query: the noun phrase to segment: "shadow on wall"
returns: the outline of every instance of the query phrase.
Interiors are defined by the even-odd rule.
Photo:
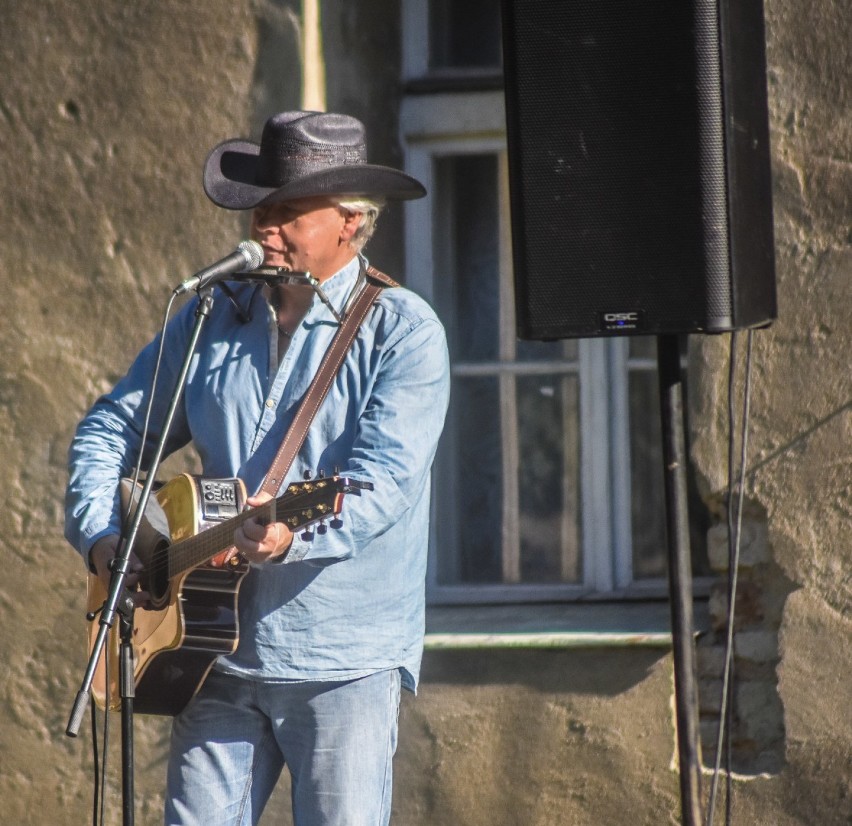
[[[519,649],[496,649],[427,651],[423,660],[422,681],[430,685],[442,684],[463,686],[516,685],[547,693],[589,694],[603,697],[619,695],[641,683],[669,652],[656,649],[620,648],[539,650]],[[668,708],[663,713],[668,716]]]

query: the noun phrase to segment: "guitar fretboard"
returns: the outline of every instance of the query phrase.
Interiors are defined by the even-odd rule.
[[[264,510],[268,514],[270,510],[267,505],[254,510],[245,511],[223,523],[219,523],[199,533],[168,548],[168,577],[171,579],[207,561],[222,551],[230,548],[233,544],[236,529],[249,518],[260,515]]]
[[[260,506],[243,512],[221,523],[215,523],[205,530],[170,546],[166,549],[169,580],[204,563],[233,546],[235,531],[247,520],[256,516],[261,522],[278,521],[283,522],[292,530],[296,529],[339,513],[342,505],[342,498],[346,483],[337,476],[312,482],[292,484],[283,495]]]

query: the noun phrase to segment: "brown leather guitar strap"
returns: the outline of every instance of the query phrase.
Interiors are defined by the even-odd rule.
[[[336,333],[310,386],[283,440],[261,487],[261,491],[268,493],[274,497],[277,493],[303,443],[312,422],[328,391],[363,320],[384,286],[391,287],[399,285],[394,280],[370,266],[366,273],[379,284],[368,282],[361,291]]]

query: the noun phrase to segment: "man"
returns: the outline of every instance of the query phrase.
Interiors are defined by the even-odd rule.
[[[174,721],[168,773],[166,817],[167,824],[256,824],[284,765],[290,769],[294,823],[377,826],[389,822],[400,685],[415,690],[422,648],[430,470],[448,401],[448,363],[444,331],[431,309],[412,292],[393,286],[383,290],[363,321],[284,485],[308,471],[334,473],[373,484],[373,491],[345,499],[342,528],[296,536],[283,523],[248,520],[236,531],[235,546],[251,564],[239,595],[239,642],[235,653],[221,658],[185,710]],[[167,444],[170,452],[192,441],[208,477],[241,477],[250,493],[257,491],[344,314],[367,280],[367,263],[361,252],[383,200],[417,198],[426,193],[417,181],[392,168],[367,164],[363,124],[350,116],[288,111],[267,120],[260,144],[239,140],[224,141],[209,154],[204,171],[204,191],[218,206],[251,211],[251,236],[263,246],[266,266],[311,273],[320,288],[289,283],[266,288],[242,282],[218,289]],[[140,451],[154,447],[168,399],[155,399],[149,444],[140,445],[147,393],[157,351],[157,339],[140,353],[125,377],[83,418],[71,446],[66,535],[106,584],[121,525],[116,490],[120,477],[129,475]],[[193,324],[196,298],[168,325],[159,387],[173,385]],[[134,588],[144,580],[138,558],[127,581]]]

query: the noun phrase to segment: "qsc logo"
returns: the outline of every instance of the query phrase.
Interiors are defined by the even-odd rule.
[[[603,312],[599,314],[599,318],[601,329],[607,332],[628,331],[636,331],[641,329],[644,325],[644,315],[642,311],[619,311],[615,312]]]

